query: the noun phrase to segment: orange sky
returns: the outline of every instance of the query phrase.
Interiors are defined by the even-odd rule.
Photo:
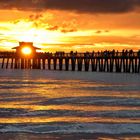
[[[29,9],[25,10],[21,8],[13,7],[12,8],[8,7],[9,8],[1,8],[0,13],[0,51],[7,50],[11,50],[11,48],[18,45],[18,41],[33,41],[36,46],[42,48],[42,50],[55,52],[56,51],[71,51],[69,50],[78,51],[87,51],[111,49],[120,49],[118,50],[127,49],[136,49],[134,50],[140,49],[140,14],[139,10],[135,11],[136,10],[129,10],[125,12],[107,12],[109,13],[101,12],[93,12],[95,11],[89,12],[85,11],[79,12],[75,10],[67,10],[66,8],[60,9],[62,8],[54,8],[39,10]],[[42,2],[40,1],[34,1],[35,2]]]

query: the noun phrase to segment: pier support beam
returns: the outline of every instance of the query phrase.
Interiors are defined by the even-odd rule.
[[[11,69],[13,69],[13,63],[14,59],[12,57],[11,62]]]
[[[75,57],[72,57],[71,59],[72,71],[75,71],[76,60]]]
[[[43,67],[43,69],[46,69],[45,64],[46,59],[42,59]]]
[[[83,59],[81,57],[77,59],[78,65],[78,71],[82,71]]]
[[[89,71],[89,65],[90,59],[89,58],[85,58],[84,61],[85,67],[85,71]]]
[[[57,62],[57,58],[55,57],[54,56],[53,61],[54,70],[56,70]]]
[[[66,57],[65,60],[65,70],[68,71],[69,69],[69,57]]]
[[[97,59],[96,58],[92,58],[91,61],[92,71],[97,71]]]
[[[59,59],[59,69],[61,72],[63,65],[63,58],[61,56]]]
[[[8,69],[9,59],[10,58],[7,58],[6,69]]]
[[[5,58],[2,59],[2,64],[1,68],[3,69],[4,68],[4,64]]]
[[[48,58],[48,70],[51,70],[51,58]]]

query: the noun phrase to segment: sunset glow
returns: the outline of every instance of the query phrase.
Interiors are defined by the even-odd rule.
[[[35,1],[29,1],[24,5],[25,2],[19,2],[17,5],[16,2],[7,2],[7,8],[1,8],[0,13],[2,15],[0,18],[0,31],[1,29],[0,38],[0,50],[6,50],[10,51],[12,47],[15,47],[19,41],[34,42],[35,46],[41,47],[43,51],[53,51],[51,52],[60,51],[84,51],[103,50],[108,49],[110,50],[115,49],[119,50],[126,49],[131,49],[138,50],[140,45],[140,20],[139,5],[137,8],[133,7],[125,10],[127,3],[122,7],[122,1],[112,3],[108,6],[113,6],[108,8],[106,3],[102,2],[99,4],[95,1],[91,1],[90,5],[80,2],[81,0],[76,1],[77,5],[75,4],[69,3],[71,9],[67,8],[67,4],[63,0],[63,4],[57,5],[57,2],[54,1],[53,3],[49,0],[48,3],[55,7],[44,7],[44,5],[47,5],[45,0],[39,0]],[[132,3],[127,4],[131,6],[135,5],[132,0]],[[1,5],[5,6],[4,2],[0,2]],[[10,6],[13,4],[13,7]],[[124,11],[122,10],[124,7]]]
[[[22,49],[22,53],[26,55],[29,55],[33,52],[32,51],[29,47],[25,47]]]

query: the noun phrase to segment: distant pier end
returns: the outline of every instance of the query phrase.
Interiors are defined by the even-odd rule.
[[[31,58],[35,57],[36,53],[36,50],[40,50],[40,48],[34,46],[33,43],[34,42],[19,42],[19,46],[12,48],[13,49],[17,50],[16,51],[16,53],[17,57],[22,58]]]

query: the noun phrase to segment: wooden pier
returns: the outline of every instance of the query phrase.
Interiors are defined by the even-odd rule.
[[[111,52],[106,52],[78,53],[72,53],[74,52],[68,53],[38,53],[33,57],[21,57],[15,52],[0,52],[0,68],[3,69],[35,69],[54,70],[63,70],[70,71],[68,70],[75,71],[84,71],[105,72],[114,72],[135,73],[139,73],[140,71],[140,52],[117,52],[113,51]]]

